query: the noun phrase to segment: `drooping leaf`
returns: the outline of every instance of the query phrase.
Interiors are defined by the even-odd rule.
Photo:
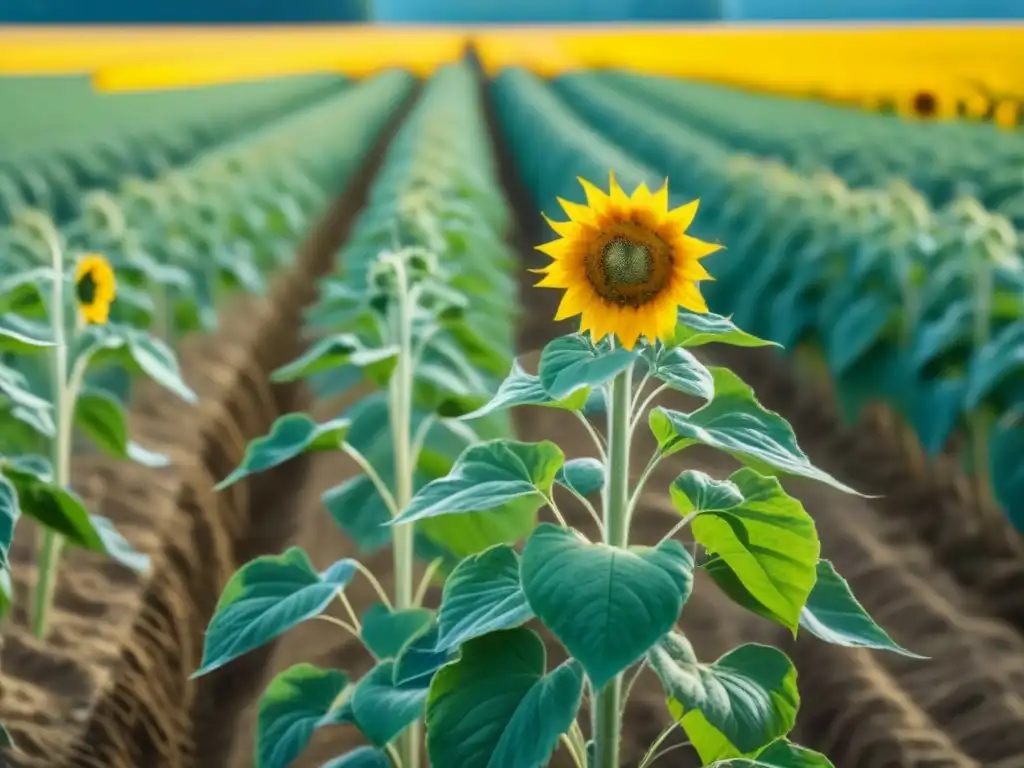
[[[298,359],[275,371],[272,375],[272,380],[282,382],[302,379],[336,369],[350,366],[364,371],[368,378],[378,384],[385,384],[397,365],[400,349],[394,345],[378,348],[367,347],[357,335],[350,333],[341,333],[318,341]]]
[[[521,586],[519,557],[513,548],[505,545],[498,545],[462,560],[446,580],[438,616],[439,634],[437,646],[439,650],[454,649],[471,640],[495,631],[514,628],[531,619],[533,615]]]
[[[517,628],[485,635],[465,643],[460,659],[439,670],[431,684],[426,715],[428,756],[432,765],[475,766],[482,768],[534,768],[547,764],[562,734],[570,728],[579,707],[583,688],[583,671],[579,663],[571,660],[546,675],[546,655],[541,639],[529,629]]]
[[[527,373],[516,360],[508,375],[490,401],[476,410],[461,417],[465,421],[476,419],[504,409],[525,405],[545,406],[575,411],[582,409],[587,401],[591,388],[581,389],[562,399],[557,399],[547,392],[541,382],[540,377]]]
[[[670,700],[670,711],[681,724],[705,764],[718,760],[756,752],[790,731],[795,722],[800,699],[797,688],[795,667],[784,653],[772,647],[755,644],[743,645],[729,652],[713,663],[704,665],[698,661],[689,642],[681,635],[673,633],[665,637],[649,654],[650,665],[659,677]]]
[[[676,328],[672,338],[665,342],[669,346],[695,347],[713,343],[719,343],[742,347],[779,346],[774,342],[761,339],[737,328],[730,319],[713,313],[696,313],[686,310],[680,309]]]
[[[637,661],[674,626],[692,588],[693,560],[679,542],[670,539],[656,548],[634,547],[627,550],[583,541],[575,532],[550,524],[541,524],[524,547],[520,569],[522,587],[532,611],[582,664],[596,689]]]
[[[247,447],[241,465],[217,485],[215,489],[220,490],[250,475],[265,471],[292,459],[303,453],[340,450],[350,427],[349,420],[341,418],[323,423],[317,423],[304,413],[293,413],[282,416],[275,420],[268,435],[253,440]]]
[[[75,406],[75,419],[77,426],[83,430],[99,448],[109,455],[119,458],[126,458],[148,467],[155,468],[167,466],[168,460],[166,456],[145,449],[130,440],[126,415],[122,404],[116,397],[102,390],[88,388],[79,394]]]
[[[857,492],[811,464],[810,460],[798,445],[792,428],[783,417],[762,407],[749,387],[732,372],[724,368],[711,368],[715,383],[715,397],[710,403],[689,414],[658,408],[650,411],[650,425],[662,454],[666,456],[697,444],[703,444],[724,451],[760,471],[770,473],[777,471],[820,481],[848,493]]]
[[[413,498],[410,503],[393,522],[399,524],[443,515],[492,510],[499,515],[502,507],[523,497],[536,496],[538,506],[553,484],[557,472],[564,462],[564,456],[560,448],[552,442],[526,443],[499,439],[471,446],[461,455],[448,475],[427,484]]]
[[[604,487],[605,477],[605,467],[599,460],[592,458],[578,458],[566,461],[556,475],[556,482],[582,496],[587,496],[600,490]]]
[[[352,560],[342,559],[319,574],[314,568],[308,557],[301,549],[292,547],[280,555],[262,556],[242,566],[231,578],[222,593],[206,633],[202,663],[193,678],[212,672],[236,658],[269,642],[293,627],[321,613],[354,576],[357,568]]]
[[[309,663],[299,663],[278,674],[270,683],[260,699],[257,720],[256,768],[289,768],[307,746],[319,723],[348,685],[347,675],[341,671],[321,669]]]
[[[924,658],[901,647],[875,622],[856,599],[849,585],[843,577],[838,574],[830,561],[822,559],[817,563],[817,579],[800,617],[800,626],[826,642],[849,647],[858,647],[890,651],[914,658]]]
[[[188,403],[197,403],[197,397],[184,381],[176,355],[166,342],[138,329],[114,323],[104,325],[89,325],[81,334],[72,357],[73,363],[78,366],[80,360],[87,359],[89,367],[102,367],[111,363],[119,365],[132,372],[142,372],[156,383]]]

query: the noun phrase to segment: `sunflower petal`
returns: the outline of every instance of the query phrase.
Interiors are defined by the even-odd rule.
[[[690,202],[671,210],[667,212],[668,219],[678,226],[684,231],[688,229],[692,223],[698,211],[700,200],[696,199]]]
[[[606,194],[592,183],[581,177],[576,178],[584,190],[589,208],[593,211],[595,215],[599,215],[607,206],[609,199]]]
[[[556,199],[572,222],[579,224],[594,224],[594,215],[592,210],[586,206],[560,198]]]
[[[664,217],[668,212],[668,179],[666,179],[662,186],[655,192],[651,196],[651,206],[659,217]]]
[[[565,257],[573,249],[575,244],[572,240],[562,238],[535,247],[535,249],[557,260]]]
[[[589,300],[585,293],[577,290],[568,290],[562,298],[555,317],[555,321],[561,321],[582,313],[586,310],[589,304]]]
[[[547,215],[542,213],[542,217],[555,233],[564,238],[570,238],[576,235],[578,230],[578,224],[572,221],[562,222],[552,220]]]
[[[630,198],[631,202],[635,208],[639,208],[647,210],[651,209],[651,200],[652,196],[650,191],[645,182],[641,182],[635,189]]]
[[[679,298],[679,302],[681,306],[691,311],[699,313],[707,313],[709,310],[705,300],[701,294],[698,287],[693,284],[688,284],[680,291]]]
[[[629,202],[629,198],[617,182],[614,171],[609,171],[609,199],[616,205],[621,207]]]
[[[687,256],[693,259],[699,259],[723,249],[723,245],[716,243],[711,243],[700,240],[696,238],[684,235],[680,241],[683,249]]]

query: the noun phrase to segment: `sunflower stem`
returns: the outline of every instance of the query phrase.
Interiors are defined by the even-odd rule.
[[[628,544],[629,487],[632,379],[633,370],[632,365],[613,379],[608,410],[608,442],[609,446],[604,498],[604,540],[607,545],[625,548]],[[619,768],[622,714],[621,710],[623,675],[618,674],[595,694],[592,712],[595,749],[595,768]]]
[[[389,399],[395,467],[395,504],[399,513],[408,505],[412,497],[414,462],[411,430],[412,418],[412,402],[415,352],[412,339],[412,302],[414,297],[409,285],[404,262],[397,257],[393,263],[397,282],[398,308],[395,335],[400,350],[396,369],[390,384]],[[395,583],[395,610],[401,610],[415,607],[414,560],[414,542],[415,524],[397,526],[393,528],[393,556]],[[417,720],[399,737],[396,746],[403,768],[418,768],[420,764],[421,727]]]
[[[56,434],[51,446],[51,454],[55,484],[67,489],[70,482],[70,461],[72,430],[76,393],[68,379],[67,332],[65,315],[64,274],[64,257],[58,234],[51,225],[43,228],[51,256],[53,273],[52,300],[50,318],[54,344],[51,352],[52,374],[52,393]],[[37,638],[43,639],[46,633],[49,615],[55,593],[58,568],[64,540],[55,530],[43,528],[38,554],[37,575],[34,598],[33,631]]]

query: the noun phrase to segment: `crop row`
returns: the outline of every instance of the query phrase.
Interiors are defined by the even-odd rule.
[[[8,221],[12,210],[24,205],[44,209],[61,222],[77,214],[83,192],[94,188],[114,189],[125,177],[139,176],[150,178],[189,161],[220,144],[340,90],[344,81],[337,77],[307,76],[162,93],[144,93],[113,96],[95,93],[86,78],[13,78],[0,80],[0,103],[18,105],[17,109],[5,110],[5,119],[0,128],[0,225]]]
[[[740,326],[792,348],[812,349],[829,371],[851,418],[870,400],[884,399],[912,425],[928,453],[936,454],[954,441],[964,445],[965,460],[991,479],[992,491],[1018,526],[1024,526],[1024,490],[1015,462],[1024,438],[1020,425],[1020,357],[1024,342],[1024,273],[1020,261],[1005,253],[1006,222],[969,199],[958,199],[938,211],[905,183],[856,190],[828,172],[808,173],[738,154],[718,133],[695,128],[591,76],[567,77],[551,87],[522,71],[509,71],[495,81],[495,95],[508,140],[537,199],[547,206],[570,189],[572,177],[610,166],[628,184],[670,178],[681,198],[701,196],[710,213],[699,222],[700,229],[729,244],[728,250],[708,261],[716,279],[707,292],[713,310],[732,314]]]

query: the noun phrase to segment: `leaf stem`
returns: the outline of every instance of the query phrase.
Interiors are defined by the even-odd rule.
[[[698,512],[697,510],[686,515],[665,534],[659,542],[658,546],[659,546],[675,536],[678,532],[688,525],[697,516]]]
[[[568,529],[569,527],[566,520],[554,499],[553,488],[552,491],[544,497],[558,522],[563,528]]]
[[[62,488],[68,488],[70,484],[70,459],[75,401],[77,394],[70,385],[68,378],[64,283],[65,279],[64,256],[58,234],[48,218],[40,216],[39,223],[51,254],[53,277],[50,318],[54,344],[52,351],[52,392],[56,433],[51,446],[54,482]],[[58,568],[64,539],[54,530],[44,526],[39,548],[34,600],[33,631],[37,638],[42,639],[46,636],[49,613],[55,594]]]
[[[588,499],[571,487],[567,489],[578,499],[588,512],[596,524],[602,540],[604,539],[604,525],[602,520],[596,509]]]
[[[415,595],[413,603],[417,607],[422,606],[423,601],[429,588],[434,575],[443,563],[442,558],[434,558],[428,565],[421,579]]]
[[[575,416],[579,419],[590,435],[598,452],[602,463],[607,463],[607,454],[605,441],[590,422],[586,415],[579,411],[574,411]]]
[[[326,621],[342,628],[349,632],[353,637],[360,638],[360,632],[353,626],[347,622],[336,617],[325,614],[320,614],[314,617],[317,620]]]
[[[392,610],[392,605],[389,597],[379,581],[369,569],[369,568],[362,563],[356,560],[355,565],[358,571],[368,580],[382,602],[389,610]]]
[[[412,497],[414,462],[411,438],[413,381],[414,375],[414,349],[412,339],[412,304],[417,293],[409,284],[405,265],[401,258],[395,258],[392,262],[396,277],[398,305],[397,322],[394,330],[399,346],[398,365],[390,383],[389,398],[395,470],[395,490],[394,503],[399,512],[407,507]],[[392,537],[395,586],[395,609],[400,610],[414,607],[414,548],[415,524],[393,527]],[[420,768],[420,752],[421,727],[418,720],[397,739],[397,749],[403,768]]]
[[[400,513],[400,508],[391,492],[383,481],[380,476],[363,454],[345,441],[341,446],[343,451],[355,461],[371,481],[381,497],[392,517],[396,517]]]
[[[638,408],[634,408],[630,429],[631,437],[647,409],[660,394],[670,387],[666,384],[662,384],[653,390],[644,400]]]
[[[613,379],[608,407],[608,437],[609,447],[604,498],[604,542],[610,546],[625,548],[628,544],[631,417],[632,375],[634,366],[630,366]],[[600,690],[595,692],[592,709],[595,750],[595,768],[618,768],[621,738],[621,708],[623,676],[620,672]]]

